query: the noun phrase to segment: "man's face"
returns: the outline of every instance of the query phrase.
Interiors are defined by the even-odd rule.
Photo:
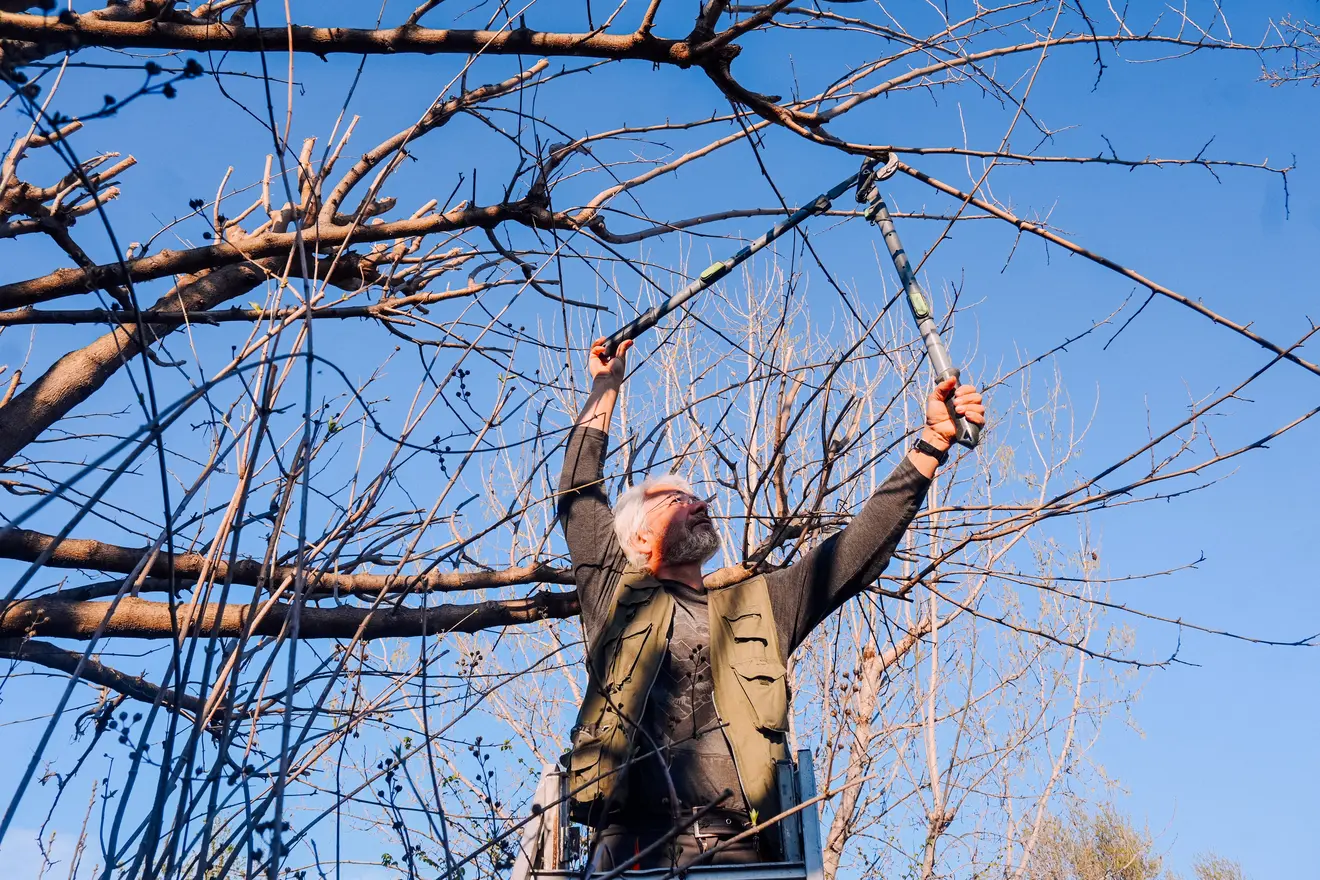
[[[706,502],[688,493],[672,488],[659,488],[648,494],[644,502],[644,532],[648,533],[650,546],[659,546],[660,560],[667,564],[703,563],[712,557],[720,548],[720,538],[709,517]]]

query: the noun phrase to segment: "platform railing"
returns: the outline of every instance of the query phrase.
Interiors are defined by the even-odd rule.
[[[782,812],[802,804],[801,809],[776,823],[783,857],[780,861],[721,866],[702,865],[685,868],[683,875],[704,880],[823,880],[823,863],[816,786],[811,754],[808,750],[800,750],[796,762],[782,762],[775,770]],[[510,880],[562,880],[587,877],[588,830],[568,820],[566,774],[558,765],[546,764],[530,807],[532,817],[523,831]],[[658,880],[673,873],[669,868],[627,871],[623,876],[632,880]]]

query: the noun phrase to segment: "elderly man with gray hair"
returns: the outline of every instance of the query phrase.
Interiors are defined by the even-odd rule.
[[[969,421],[984,425],[985,409],[977,389],[948,380],[929,393],[925,426],[912,449],[846,528],[830,536],[791,565],[724,588],[707,589],[701,567],[719,550],[720,540],[704,502],[680,476],[653,477],[625,491],[612,511],[603,486],[603,464],[611,419],[624,379],[627,342],[610,358],[601,339],[589,357],[592,389],[568,442],[561,479],[559,509],[574,570],[587,646],[588,681],[567,757],[571,815],[598,830],[592,857],[595,870],[686,867],[696,860],[727,864],[774,860],[774,835],[751,835],[729,846],[720,844],[791,806],[777,803],[774,762],[788,759],[789,695],[785,676],[789,656],[826,617],[877,580],[923,501],[930,482],[956,435],[948,402]]]

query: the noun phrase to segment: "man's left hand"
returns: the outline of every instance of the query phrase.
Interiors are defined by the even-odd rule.
[[[952,395],[954,408],[959,415],[976,425],[985,425],[985,409],[982,396],[973,385],[965,384],[955,388],[956,380],[950,377],[935,387],[927,398],[926,426],[921,437],[941,450],[950,448],[957,434],[957,428],[949,413],[948,398]]]

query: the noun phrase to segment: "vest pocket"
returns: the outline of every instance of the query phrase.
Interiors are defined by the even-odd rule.
[[[764,633],[760,613],[750,612],[735,616],[721,615],[724,622],[736,643],[756,642],[764,647],[769,643]]]
[[[733,662],[732,666],[739,684],[752,708],[756,727],[763,731],[786,734],[788,717],[787,690],[785,681],[786,669],[781,663],[763,659],[750,659]]]
[[[601,769],[602,758],[606,760],[606,769],[613,764],[609,759],[618,748],[614,735],[617,728],[617,721],[608,713],[599,724],[574,729],[572,753],[570,764],[574,776],[583,777],[577,780],[579,785],[595,779]]]
[[[618,734],[617,720],[608,715],[598,724],[573,729],[573,747],[568,757],[569,779],[569,814],[574,821],[594,827],[600,823],[606,810],[609,793],[618,790],[617,780],[613,778],[625,757],[622,753],[624,741]]]
[[[623,634],[616,641],[611,652],[608,674],[605,679],[610,692],[617,692],[630,680],[639,660],[644,646],[654,626],[648,623],[644,626]]]

